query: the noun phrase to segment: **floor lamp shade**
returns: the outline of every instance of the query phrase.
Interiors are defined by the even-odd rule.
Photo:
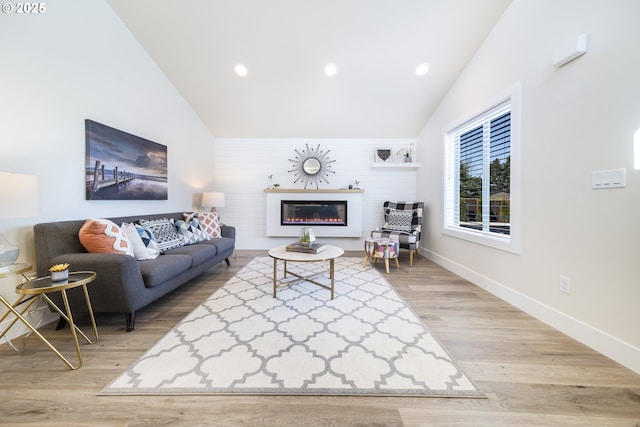
[[[39,181],[38,183],[38,176],[5,172],[0,172],[0,219],[13,218],[20,218],[38,216],[40,212]],[[0,233],[0,269],[7,267],[14,263],[17,259],[19,255],[19,247],[11,243]]]

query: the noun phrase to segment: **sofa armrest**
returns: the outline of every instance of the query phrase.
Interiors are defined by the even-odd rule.
[[[220,227],[221,229],[221,233],[222,237],[226,237],[235,239],[236,235],[236,230],[234,226],[225,225],[221,225]]]
[[[138,263],[133,257],[127,255],[111,253],[72,253],[59,255],[51,259],[51,264],[64,263],[70,263],[70,271],[96,271],[96,280],[88,286],[94,311],[123,312],[132,312],[144,305],[145,298],[144,293],[145,287]]]

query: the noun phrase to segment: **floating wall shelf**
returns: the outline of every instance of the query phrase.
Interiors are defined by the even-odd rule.
[[[263,191],[266,193],[363,193],[365,189],[287,189],[281,188],[279,189],[264,189]]]
[[[418,168],[420,167],[420,163],[415,162],[409,163],[395,163],[391,162],[393,163],[374,163],[373,162],[372,167],[377,168]]]

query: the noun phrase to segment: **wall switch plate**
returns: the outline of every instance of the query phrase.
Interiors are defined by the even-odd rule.
[[[571,289],[570,278],[565,276],[560,276],[560,291],[569,294],[571,293]]]
[[[592,189],[622,188],[626,188],[626,167],[621,169],[608,170],[596,171],[592,172]]]

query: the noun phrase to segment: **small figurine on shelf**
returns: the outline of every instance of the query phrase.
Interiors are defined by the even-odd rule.
[[[402,155],[404,158],[404,162],[407,163],[411,163],[412,161],[411,152],[411,148],[409,149],[403,148],[399,150],[398,149],[397,155]]]

